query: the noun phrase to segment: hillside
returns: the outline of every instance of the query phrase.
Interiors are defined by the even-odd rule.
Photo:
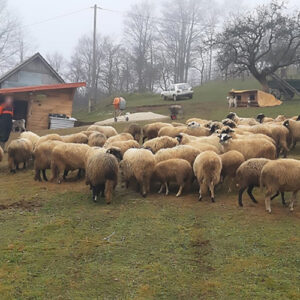
[[[236,79],[237,80],[223,81],[216,81],[207,83],[202,86],[193,88],[195,92],[192,100],[182,100],[175,102],[183,106],[184,114],[183,118],[184,120],[195,116],[207,119],[222,119],[228,110],[226,99],[229,90],[233,89],[253,89],[260,88],[259,83],[253,79],[249,79],[244,81]],[[169,115],[169,106],[175,103],[171,100],[164,102],[158,94],[129,94],[127,95],[122,95],[127,101],[127,111],[131,112],[150,111],[167,115]],[[297,100],[293,100],[278,107],[264,108],[244,108],[236,109],[237,113],[242,116],[254,116],[258,114],[258,112],[263,112],[270,116],[275,116],[279,114],[294,115],[299,113],[299,103]],[[111,118],[113,114],[112,97],[103,100],[101,104],[97,106],[96,110],[90,114],[85,111],[74,113],[74,116],[81,121],[88,122],[93,122]]]

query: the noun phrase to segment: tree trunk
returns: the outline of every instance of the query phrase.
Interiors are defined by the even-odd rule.
[[[265,92],[269,93],[269,86],[267,80],[267,76],[263,74],[253,74],[252,72],[252,74],[259,82],[262,86],[262,90]]]

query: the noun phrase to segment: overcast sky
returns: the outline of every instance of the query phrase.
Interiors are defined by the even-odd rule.
[[[86,33],[91,33],[93,25],[93,11],[90,7],[97,3],[101,7],[118,11],[119,12],[98,11],[98,23],[97,21],[98,31],[103,35],[109,35],[116,40],[121,37],[123,30],[123,17],[125,12],[129,9],[131,5],[144,0],[103,0],[99,1],[91,0],[53,0],[49,1],[45,0],[7,0],[9,7],[14,11],[15,15],[21,19],[24,31],[30,36],[30,40],[34,42],[34,49],[44,55],[55,52],[56,51],[63,54],[68,59],[80,36]],[[243,4],[244,7],[253,6],[259,3],[264,3],[269,2],[262,0],[226,0],[225,3],[229,3],[237,9]],[[159,9],[159,3],[164,0],[150,0],[157,12]],[[300,7],[300,0],[290,0],[290,5]],[[222,3],[222,0],[216,0],[217,2]],[[46,22],[44,22],[49,19],[53,19]]]

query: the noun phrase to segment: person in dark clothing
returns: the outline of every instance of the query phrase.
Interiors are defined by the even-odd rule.
[[[13,97],[11,96],[6,96],[4,102],[0,104],[0,145],[3,149],[4,151],[5,144],[9,138],[12,129],[13,119]]]

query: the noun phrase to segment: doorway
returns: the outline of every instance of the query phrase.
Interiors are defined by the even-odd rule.
[[[14,100],[14,120],[19,120],[23,119],[27,122],[28,103],[27,101],[18,100]]]

